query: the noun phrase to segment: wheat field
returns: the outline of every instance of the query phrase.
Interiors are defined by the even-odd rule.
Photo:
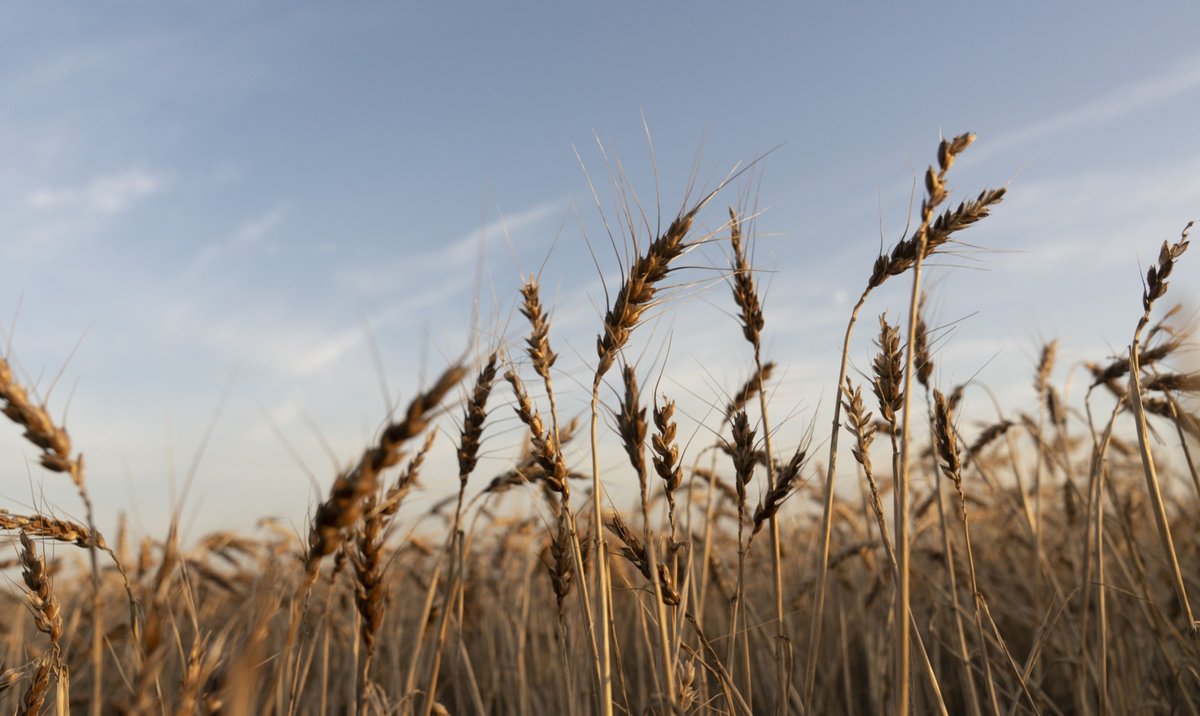
[[[184,542],[176,518],[168,534],[132,537],[123,523],[103,536],[95,525],[85,463],[54,411],[39,400],[11,354],[0,358],[0,407],[40,458],[45,480],[72,480],[82,502],[85,521],[0,508],[9,583],[0,617],[0,707],[22,713],[343,714],[1075,714],[1200,713],[1200,626],[1190,601],[1200,594],[1197,375],[1172,368],[1190,348],[1191,322],[1172,302],[1167,280],[1187,272],[1187,230],[1165,242],[1145,272],[1140,319],[1118,356],[1060,356],[1054,341],[1043,344],[1026,393],[1001,397],[986,423],[961,419],[971,405],[992,405],[979,384],[939,385],[922,269],[928,258],[956,250],[961,234],[1003,207],[1005,188],[975,190],[950,201],[954,162],[975,140],[966,134],[940,141],[908,233],[861,272],[839,367],[827,366],[827,389],[837,397],[832,423],[814,423],[796,440],[777,429],[791,408],[771,398],[791,356],[770,354],[771,310],[752,259],[752,216],[725,201],[738,172],[689,200],[652,235],[632,235],[618,284],[608,286],[587,375],[565,375],[556,365],[554,308],[541,294],[542,275],[526,275],[514,301],[519,327],[489,329],[387,419],[385,427],[326,486],[301,535],[270,521],[253,536],[222,531]],[[684,256],[699,245],[717,245],[728,260],[711,295],[736,318],[725,333],[744,342],[746,381],[715,397],[699,440],[682,434],[677,403],[687,396],[642,364],[629,342],[650,314],[688,310],[687,302],[665,303],[686,271]],[[521,435],[523,449],[499,475],[479,470],[481,448],[498,426]],[[456,488],[433,512],[414,520],[404,500],[429,484]],[[904,284],[902,305],[879,305],[872,293],[887,282]],[[854,329],[876,335],[873,355],[849,355]],[[453,474],[432,474],[427,457],[452,453]],[[1079,366],[1070,385],[1054,382],[1055,365],[1071,361]],[[560,410],[567,392],[591,405],[579,415]],[[618,491],[637,495],[633,508],[618,510]]]

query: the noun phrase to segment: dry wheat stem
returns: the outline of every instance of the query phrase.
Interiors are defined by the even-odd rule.
[[[949,241],[955,232],[967,228],[987,216],[991,208],[1004,198],[1005,189],[984,190],[974,201],[964,202],[954,209],[947,210],[931,223],[932,211],[946,196],[944,185],[945,175],[957,156],[973,141],[975,135],[963,134],[950,141],[943,140],[939,146],[939,172],[927,171],[926,178],[928,198],[924,201],[921,227],[913,235],[898,242],[890,254],[878,256],[866,286],[852,310],[844,336],[837,387],[845,382],[851,336],[859,312],[873,289],[881,285],[891,276],[899,275],[911,268],[917,261],[937,252]],[[834,479],[836,475],[837,449],[841,418],[841,402],[835,401],[825,485],[820,544],[817,551],[818,573],[808,648],[809,656],[804,695],[804,703],[810,706],[815,680],[827,579],[832,520]]]
[[[374,508],[373,496],[366,505],[367,516],[356,532],[353,549],[345,549],[355,573],[355,602],[360,618],[360,633],[366,652],[360,667],[358,697],[358,709],[363,716],[368,716],[368,695],[371,689],[371,667],[375,652],[375,638],[384,620],[386,595],[383,579],[383,532],[386,516]]]
[[[972,716],[981,716],[980,699],[970,658],[959,595],[957,569],[944,502],[943,475],[939,467],[937,451],[931,449],[930,454],[935,482],[936,501],[939,529],[945,554],[947,588],[951,598],[957,640],[958,656],[963,668],[963,677],[966,681],[970,709]],[[927,385],[925,394],[931,435],[937,435],[936,417],[932,395]],[[968,464],[964,458],[963,465]]]
[[[1148,428],[1146,422],[1139,363],[1139,347],[1141,333],[1149,322],[1154,303],[1166,293],[1169,283],[1166,279],[1172,274],[1174,267],[1189,245],[1188,235],[1192,225],[1190,221],[1183,229],[1179,240],[1173,244],[1164,241],[1160,250],[1157,264],[1148,268],[1143,298],[1144,312],[1137,325],[1129,351],[1129,389],[1146,483],[1164,553],[1172,570],[1177,598],[1188,622],[1188,628],[1194,634],[1200,634],[1200,623],[1195,619],[1180,569],[1161,492],[1154,461],[1147,439]]]
[[[745,618],[742,609],[743,599],[746,547],[743,535],[745,522],[747,487],[753,476],[756,463],[755,448],[755,430],[750,427],[748,418],[744,410],[737,410],[731,422],[731,453],[734,462],[737,514],[738,577],[732,602],[731,633],[727,649],[726,662],[732,665],[742,622]]]
[[[987,639],[984,631],[982,611],[983,597],[979,590],[968,517],[966,496],[962,481],[962,466],[954,424],[952,408],[941,391],[934,390],[934,399],[937,452],[942,462],[942,471],[952,481],[959,498],[959,515],[962,527],[968,567],[969,583],[974,605],[977,633],[985,671],[985,680],[993,713],[998,716],[1000,707],[987,650]]]
[[[761,524],[758,518],[761,514],[767,515],[769,527],[776,628],[775,653],[777,688],[776,713],[782,715],[787,703],[791,677],[789,647],[783,603],[782,564],[779,540],[779,526],[775,516],[798,474],[799,463],[788,484],[784,486],[775,473],[774,452],[764,384],[773,364],[764,364],[761,355],[761,335],[765,325],[763,312],[741,231],[741,223],[732,207],[729,211],[732,255],[732,292],[735,303],[739,308],[743,335],[753,348],[757,380],[754,386],[757,390],[764,442],[768,499],[765,509],[755,515],[755,533]]]
[[[866,356],[874,376],[838,384],[839,431],[862,469],[856,499],[803,485],[809,436],[776,454],[764,386],[771,368],[758,357],[731,419],[740,441],[725,432],[724,399],[702,420],[656,389],[653,402],[637,395],[631,370],[623,399],[616,369],[606,374],[619,398],[592,403],[618,426],[602,442],[624,439],[643,502],[618,514],[605,494],[629,469],[609,464],[600,493],[612,572],[606,581],[609,703],[616,713],[889,713],[906,700],[914,713],[1111,713],[1169,709],[1200,714],[1186,593],[1198,554],[1186,537],[1196,531],[1193,403],[1200,379],[1186,367],[1190,327],[1144,320],[1125,356],[1091,365],[1085,381],[1113,394],[1109,422],[1093,422],[1091,404],[1054,385],[1045,355],[1016,410],[961,433],[952,422],[961,390],[933,397],[930,330],[905,289],[912,339],[881,326],[882,357]],[[496,367],[514,391],[502,397],[522,422],[508,424],[521,452],[469,497],[461,478],[438,507],[406,526],[398,516],[439,430],[426,429],[401,446],[390,483],[378,473],[352,524],[339,528],[338,545],[305,601],[310,543],[272,520],[260,539],[213,532],[181,552],[174,536],[130,542],[122,520],[113,563],[136,562],[127,589],[135,611],[127,628],[106,566],[101,602],[109,628],[93,628],[84,557],[66,545],[111,550],[88,521],[0,511],[0,527],[14,536],[1,560],[17,581],[1,619],[0,710],[189,714],[246,713],[303,714],[538,713],[592,714],[603,710],[600,634],[582,632],[600,618],[596,587],[588,505],[577,529],[569,498],[574,466],[566,446],[576,423],[558,425],[549,319],[535,281],[526,278],[516,305],[530,322],[519,348],[547,389],[531,399],[502,350]],[[468,384],[452,441],[433,467],[458,460],[458,471],[424,478],[432,486],[477,469],[494,425]],[[779,579],[789,620],[812,607],[826,638],[801,642],[805,685],[793,687],[790,653],[781,660],[772,586]],[[24,393],[0,402],[54,469],[63,467],[44,405]],[[881,505],[891,484],[876,469],[889,446],[896,464],[902,440],[911,458],[910,516],[897,524]],[[1161,302],[1182,250],[1169,244],[1147,278],[1142,308]],[[928,252],[906,231],[903,247],[883,257],[880,280],[928,263]],[[809,565],[770,574],[764,534],[777,516],[783,545]],[[687,496],[680,495],[685,430],[719,430],[725,439],[692,455]],[[897,528],[909,529],[911,594],[906,614],[893,610],[901,580]],[[911,639],[911,696],[905,700],[893,675],[902,626]],[[752,346],[763,333],[762,307],[742,300],[733,312]],[[748,259],[735,257],[723,276],[744,298],[756,291]],[[904,421],[905,380],[925,388],[931,427],[927,444],[919,404]],[[60,556],[36,566],[20,561],[20,532]],[[104,674],[88,668],[89,629],[105,640]],[[791,498],[797,515],[830,501],[820,521],[781,519]],[[970,203],[945,213],[950,227],[981,208]],[[1128,410],[1142,435],[1132,444],[1118,420]],[[624,373],[634,340],[615,350],[612,364]],[[428,534],[438,523],[451,535],[444,550]],[[1169,515],[1173,543],[1163,543],[1159,512]],[[838,540],[813,564],[826,529]],[[671,272],[645,310],[661,304]],[[828,602],[820,594],[820,567],[826,570]],[[748,223],[734,229],[743,252]],[[88,698],[98,683],[103,701]]]
[[[647,467],[645,459],[645,446],[648,430],[646,410],[642,405],[635,370],[631,365],[625,364],[622,371],[624,390],[622,403],[617,415],[617,428],[639,484],[639,495],[643,521],[643,563],[653,590],[657,622],[657,637],[661,651],[667,702],[672,708],[677,704],[674,660],[665,605],[666,601],[662,581],[658,576],[661,567],[665,573],[665,566],[659,563],[650,523]],[[679,599],[676,595],[673,603],[678,604]]]
[[[603,679],[602,660],[590,598],[590,592],[584,579],[584,557],[570,503],[569,471],[562,453],[557,428],[553,434],[546,434],[544,423],[529,397],[519,376],[514,369],[510,368],[503,375],[512,388],[516,403],[514,410],[528,429],[531,443],[531,459],[541,468],[544,484],[552,491],[558,493],[570,538],[571,556],[578,579],[578,589],[584,608],[585,625],[592,651],[597,693],[599,695]]]
[[[561,447],[567,436],[560,431],[559,420],[551,372],[558,356],[551,348],[549,340],[550,320],[540,300],[540,289],[536,276],[530,275],[521,286],[522,303],[520,311],[530,323],[531,331],[526,340],[526,349],[535,370],[543,382],[550,410],[551,430],[548,438],[533,428],[532,414],[529,421],[525,421],[531,430],[531,440],[542,441],[543,453],[546,444],[552,445],[557,458],[548,461],[553,464],[556,477],[561,467],[559,497],[568,546],[573,567],[580,578],[576,580],[585,615],[585,626],[592,649],[598,689],[601,677],[598,651],[589,592],[586,580],[582,578],[584,567],[584,557],[570,501],[570,493],[564,461],[561,456]]]
[[[600,634],[600,716],[613,716],[612,682],[612,646],[610,641],[611,583],[605,547],[603,508],[604,492],[600,477],[598,442],[599,390],[604,376],[612,366],[619,351],[624,347],[644,312],[652,304],[660,282],[667,277],[671,263],[691,247],[685,239],[697,214],[724,185],[723,183],[687,210],[680,213],[663,233],[648,245],[644,254],[639,255],[630,266],[614,299],[603,320],[603,331],[597,340],[598,363],[593,379],[590,409],[590,442],[592,461],[593,515],[597,560],[598,627]]]
[[[464,495],[469,477],[477,465],[484,423],[487,413],[486,407],[497,372],[498,352],[492,352],[479,372],[465,411],[457,454],[459,469],[459,488],[453,528],[457,531],[461,522]]]
[[[911,407],[914,357],[921,292],[922,260],[949,238],[955,228],[964,228],[987,214],[987,206],[997,200],[981,194],[974,208],[965,203],[956,211],[933,220],[934,210],[947,199],[944,183],[945,177],[956,156],[974,141],[974,134],[962,134],[950,142],[943,140],[939,148],[939,171],[930,166],[925,174],[927,195],[922,204],[920,225],[911,241],[911,253],[903,240],[893,252],[886,272],[893,273],[904,270],[903,263],[911,264],[913,278],[903,376],[903,412],[900,441],[900,466],[894,485],[894,522],[896,526],[896,548],[898,567],[898,591],[896,605],[896,671],[898,686],[896,714],[905,716],[909,713],[911,680],[910,635],[906,618],[910,609],[910,560],[909,487]]]

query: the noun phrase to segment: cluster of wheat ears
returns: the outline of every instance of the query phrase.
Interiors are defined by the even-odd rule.
[[[517,302],[528,327],[521,344],[484,346],[479,360],[453,363],[388,422],[310,515],[306,540],[280,527],[257,538],[222,532],[182,546],[175,521],[165,538],[130,547],[123,522],[110,542],[95,528],[82,456],[5,356],[0,359],[0,408],[38,451],[44,469],[70,477],[83,500],[87,523],[0,510],[15,556],[3,565],[22,574],[0,613],[0,702],[20,713],[111,713],[604,714],[834,714],[1200,713],[1200,638],[1188,591],[1197,592],[1200,481],[1189,445],[1200,433],[1192,407],[1200,376],[1170,371],[1171,359],[1187,346],[1186,320],[1154,312],[1189,241],[1165,242],[1145,277],[1141,316],[1124,355],[1087,364],[1087,393],[1071,401],[1066,386],[1053,384],[1056,343],[1045,344],[1034,373],[1034,401],[969,432],[956,417],[974,386],[937,386],[921,283],[922,265],[1000,204],[1005,189],[988,189],[954,206],[948,201],[947,174],[975,137],[965,134],[942,142],[925,178],[919,214],[900,242],[876,259],[846,326],[831,433],[781,448],[767,408],[776,364],[762,350],[767,323],[743,217],[732,209],[714,230],[699,231],[696,219],[733,177],[681,211],[660,234],[634,243],[598,332],[588,413],[559,416],[551,320],[535,275],[524,280]],[[624,349],[690,248],[716,240],[727,246],[725,275],[750,362],[749,378],[707,426],[714,442],[702,450],[681,440],[674,399],[661,391],[646,397]],[[439,432],[455,438],[459,489],[446,508],[444,539],[406,529],[396,516],[418,481],[447,483],[422,471]],[[906,276],[913,282],[901,325],[879,317],[876,355],[859,384],[848,374],[852,331],[874,288]],[[520,421],[526,447],[507,471],[490,479],[474,478],[485,434],[501,413]],[[640,514],[621,514],[605,490],[637,480]],[[842,437],[850,442],[858,489],[836,488]],[[628,463],[600,474],[601,436],[623,447]],[[501,494],[525,496],[523,511],[489,509]],[[612,388],[619,400],[602,406],[601,387]]]

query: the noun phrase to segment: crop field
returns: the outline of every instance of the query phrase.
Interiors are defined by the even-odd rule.
[[[1143,245],[1142,290],[1126,297],[1142,314],[1112,355],[1063,356],[1052,339],[1039,346],[1024,393],[993,395],[982,383],[941,384],[939,334],[928,313],[927,261],[962,250],[973,226],[1005,210],[1006,188],[956,186],[955,161],[975,151],[972,133],[943,139],[924,160],[909,227],[849,284],[842,361],[820,367],[828,409],[801,429],[780,389],[796,356],[773,353],[774,307],[755,262],[755,212],[745,207],[745,169],[681,194],[680,209],[655,216],[627,197],[608,221],[625,257],[606,286],[584,372],[562,368],[549,275],[524,273],[507,325],[481,324],[469,348],[414,382],[370,442],[335,474],[318,475],[323,498],[290,527],[271,521],[252,535],[225,531],[184,539],[178,510],[167,533],[132,536],[132,528],[98,531],[86,465],[57,406],[46,405],[16,351],[0,354],[1,429],[24,435],[38,481],[71,481],[81,501],[68,512],[0,505],[6,588],[0,596],[0,709],[19,713],[238,714],[632,714],[1200,714],[1200,460],[1199,375],[1180,367],[1193,349],[1193,317],[1173,303],[1172,280],[1196,282],[1186,229]],[[676,296],[697,279],[731,317],[712,338],[744,350],[744,381],[722,395],[706,384],[683,386],[658,370],[667,335],[644,324],[694,307]],[[521,446],[498,474],[480,460],[498,432]],[[422,489],[447,498],[417,515],[405,501]],[[696,276],[695,248],[725,261]],[[874,336],[870,354],[852,352],[852,333]],[[702,416],[682,408],[698,396],[711,408]]]

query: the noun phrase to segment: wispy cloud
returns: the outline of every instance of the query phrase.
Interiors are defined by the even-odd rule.
[[[1016,249],[1019,253],[1003,260],[1009,267],[1057,272],[1070,263],[1085,263],[1091,271],[1114,266],[1127,267],[1140,251],[1156,251],[1157,240],[1173,236],[1188,219],[1194,218],[1195,206],[1200,194],[1200,155],[1193,154],[1130,171],[1073,173],[1025,184],[1007,198],[1005,210],[997,212],[988,222],[988,230],[1009,243],[1003,249]]]
[[[166,189],[167,182],[164,176],[142,168],[132,168],[97,176],[82,186],[61,188],[41,186],[27,196],[27,202],[30,207],[41,210],[57,210],[80,211],[109,216],[119,214],[145,199]]]
[[[533,230],[565,211],[566,203],[560,199],[542,203],[519,213],[494,220],[465,235],[450,240],[436,250],[363,266],[352,267],[341,270],[337,278],[341,284],[367,294],[391,293],[397,290],[397,276],[404,275],[414,276],[429,272],[447,277],[471,266],[479,257],[481,251],[487,252],[489,248],[501,246],[509,239],[526,249],[532,241],[547,241],[552,237],[547,231],[542,235],[535,235]]]
[[[287,214],[284,206],[276,206],[267,212],[244,222],[238,225],[231,234],[227,243],[234,245],[241,245],[257,243],[274,230]]]
[[[266,323],[259,320],[230,320],[218,321],[200,335],[202,342],[229,361],[269,370],[293,377],[303,377],[330,365],[340,359],[362,340],[362,328],[325,329],[304,320],[285,324],[279,316],[272,316],[274,322]]]
[[[1195,93],[1200,87],[1200,57],[1192,56],[1131,82],[1117,87],[1076,107],[1050,115],[999,137],[972,151],[974,157],[1003,153],[1019,145],[1042,139],[1087,125],[1102,123],[1118,119],[1171,99]]]
[[[189,275],[193,275],[214,262],[228,255],[262,242],[277,229],[287,216],[287,208],[281,203],[264,212],[237,224],[227,236],[212,241],[201,247],[188,271]]]
[[[216,313],[208,304],[198,301],[180,302],[168,307],[162,318],[164,327],[198,340],[199,344],[225,361],[293,378],[309,378],[327,371],[344,367],[343,362],[364,344],[371,332],[394,329],[407,323],[418,324],[432,319],[437,308],[446,305],[449,298],[472,284],[469,276],[442,281],[435,287],[387,304],[357,320],[341,323],[321,319],[276,305],[255,305],[253,296],[243,297],[243,309],[233,313]],[[194,335],[189,327],[199,326],[207,327]]]

